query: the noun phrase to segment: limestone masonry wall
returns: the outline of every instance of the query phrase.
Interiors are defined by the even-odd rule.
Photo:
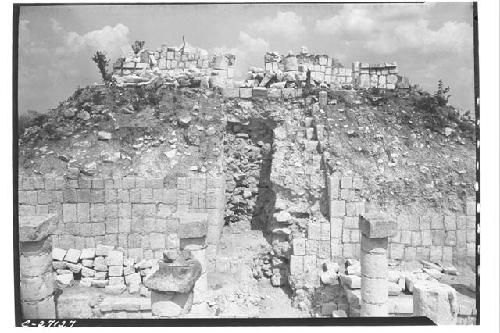
[[[149,70],[152,76],[157,75],[164,79],[177,78],[184,76],[197,77],[201,80],[204,80],[207,87],[209,82],[214,87],[223,87],[230,84],[234,75],[234,70],[235,56],[231,54],[210,54],[205,50],[197,48],[192,48],[184,49],[163,45],[154,51],[143,49],[136,54],[131,54],[128,56],[117,59],[113,66],[113,74],[117,77],[119,82],[121,77],[133,75],[145,76]],[[137,83],[132,80],[127,83]]]
[[[183,86],[197,86],[217,88],[236,88],[228,92],[229,97],[239,97],[243,98],[274,96],[278,94],[288,99],[293,92],[285,92],[282,88],[300,88],[304,86],[310,73],[310,84],[322,84],[334,89],[350,88],[408,89],[410,84],[407,77],[398,76],[398,66],[396,62],[377,64],[370,64],[362,62],[355,62],[348,66],[344,66],[335,59],[327,55],[310,54],[305,47],[297,54],[282,55],[276,52],[267,52],[264,57],[264,68],[251,67],[244,82],[238,83],[234,79],[236,57],[232,54],[209,54],[206,50],[190,47],[182,48],[163,45],[154,51],[143,48],[136,53],[132,52],[127,56],[118,58],[113,66],[113,75],[119,85],[127,86],[140,85],[148,85],[162,80],[164,83]],[[255,87],[263,88],[261,92],[241,89]],[[273,92],[266,93],[265,88],[278,88]]]
[[[389,258],[409,261],[421,259],[450,264],[475,266],[476,216],[475,201],[467,200],[464,204],[462,212],[445,214],[436,212],[428,212],[423,215],[412,215],[404,212],[397,215],[398,233],[389,239]],[[335,245],[337,250],[336,254],[345,258],[359,258],[359,241],[360,237],[358,225],[359,215],[369,211],[377,211],[376,205],[367,205],[359,195],[359,191],[363,188],[363,180],[359,177],[334,174],[328,177],[329,214],[332,233],[332,250]]]
[[[19,179],[19,216],[57,213],[56,231],[52,237],[53,246],[65,249],[73,248],[78,249],[93,248],[99,245],[110,245],[123,249],[128,257],[139,259],[162,258],[162,252],[166,249],[179,249],[191,244],[207,245],[207,258],[209,266],[214,264],[217,243],[224,223],[224,213],[225,197],[224,193],[225,181],[224,177],[196,177],[156,178],[129,177],[104,179],[100,178],[89,178],[69,179],[45,176],[46,177],[23,177]]]
[[[340,87],[344,85],[352,85],[352,69],[343,66],[334,59],[326,55],[320,55],[310,54],[306,52],[302,52],[297,55],[290,54],[286,56],[282,56],[274,52],[272,53],[267,53],[264,59],[265,70],[276,72],[280,71],[284,72],[300,81],[305,81],[307,77],[307,71],[310,71],[312,80],[333,84]]]

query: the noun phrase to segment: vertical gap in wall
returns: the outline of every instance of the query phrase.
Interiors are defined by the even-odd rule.
[[[226,207],[225,224],[240,223],[248,223],[252,230],[262,230],[265,235],[267,221],[274,208],[275,196],[272,190],[270,178],[272,163],[273,130],[275,126],[274,121],[263,118],[252,118],[241,121],[234,120],[229,121],[226,129],[227,137],[225,141],[226,175]]]

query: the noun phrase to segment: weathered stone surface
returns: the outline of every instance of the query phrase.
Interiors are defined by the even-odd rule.
[[[320,278],[321,282],[326,285],[334,285],[339,283],[338,279],[338,275],[334,272],[330,271],[325,272],[321,273]]]
[[[123,266],[123,252],[119,251],[110,251],[107,257],[106,258],[106,262],[108,266]]]
[[[276,220],[276,222],[280,223],[289,224],[293,222],[291,220],[292,218],[291,214],[285,211],[281,211],[281,212],[276,213],[273,215]]]
[[[118,284],[108,285],[104,287],[104,292],[108,294],[114,295],[118,295],[123,293],[127,289],[126,285],[122,283],[123,284]]]
[[[96,249],[95,254],[97,256],[108,256],[109,252],[113,250],[114,248],[114,246],[106,245],[98,245]]]
[[[343,285],[344,285],[351,289],[360,289],[361,287],[361,279],[359,276],[353,275],[347,275],[341,274],[340,277]]]
[[[52,253],[52,259],[55,260],[61,261],[65,259],[64,258],[66,254],[67,251],[63,249],[59,248],[53,248]]]
[[[80,273],[81,269],[82,271],[82,266],[81,264],[67,263],[67,266],[70,271],[74,274]]]
[[[55,312],[56,307],[53,295],[40,301],[34,302],[21,302],[22,310],[22,319],[56,319],[56,310]]]
[[[145,286],[151,290],[163,292],[168,292],[187,293],[192,290],[196,281],[201,275],[202,268],[200,263],[195,260],[188,260],[183,264],[170,264],[160,263],[159,269],[144,282]]]
[[[19,238],[20,242],[28,242],[39,241],[47,237],[54,232],[53,230],[57,221],[57,214],[48,214],[46,215],[36,215],[30,216],[23,215],[19,216]]]
[[[92,281],[92,287],[103,288],[109,284],[109,280],[99,280],[95,279],[93,280]]]
[[[70,286],[73,285],[74,281],[73,275],[72,273],[68,273],[68,274],[57,275],[56,277],[56,281],[59,288],[62,289]]]
[[[391,217],[385,214],[376,213],[374,214],[366,214],[360,215],[359,222],[359,226],[361,233],[365,236],[369,238],[382,238],[395,236],[397,232],[397,222]]]
[[[110,277],[119,277],[123,275],[123,266],[119,265],[120,266],[109,266],[109,271],[108,273]]]
[[[19,257],[19,263],[21,276],[26,277],[33,277],[42,275],[52,270],[52,265],[51,257],[52,257],[50,253],[43,252],[41,253],[27,256],[21,254]]]
[[[78,263],[78,262],[80,258],[81,251],[76,249],[69,249],[66,254],[64,258],[64,260],[68,262],[69,263]]]
[[[362,316],[367,317],[384,317],[388,315],[388,308],[386,303],[382,304],[373,304],[365,302],[361,299],[361,312]]]
[[[378,278],[383,279],[387,278],[388,265],[388,261],[385,254],[378,254],[368,253],[362,250],[361,257],[361,276],[372,278]]]
[[[409,316],[413,314],[413,299],[412,295],[400,295],[397,297],[389,297],[388,304],[387,302],[388,308],[388,313],[391,314],[403,315]]]
[[[55,284],[54,279],[54,275],[51,271],[42,275],[33,277],[25,277],[20,280],[20,284],[21,300],[29,302],[39,301],[53,294]]]
[[[108,296],[101,302],[100,307],[101,312],[107,312],[126,311],[131,312],[143,310],[143,304],[145,300],[135,297],[118,297]]]
[[[180,238],[199,238],[207,236],[208,225],[207,218],[207,214],[183,214],[179,216],[180,221],[178,234]]]
[[[362,278],[361,281],[361,297],[364,302],[372,304],[385,304],[388,299],[388,281],[384,279],[380,279]]]
[[[125,275],[125,280],[127,285],[132,285],[137,284],[138,286],[141,282],[141,277],[139,273],[133,273],[126,276]]]
[[[96,249],[94,248],[85,248],[81,250],[80,259],[85,260],[83,259],[88,259],[88,260],[92,259],[93,260],[95,258],[96,254]]]
[[[64,261],[53,261],[52,264],[53,269],[57,271],[58,270],[62,269],[66,269],[67,267],[67,263]]]
[[[456,324],[458,311],[457,295],[455,289],[447,285],[431,281],[419,281],[414,285],[413,292],[413,314],[416,316],[426,316],[438,325],[452,325]]]
[[[81,268],[81,273],[82,277],[93,277],[95,276],[95,272],[94,270],[84,266],[84,267]]]
[[[153,291],[151,294],[151,310],[154,316],[163,317],[178,317],[179,315],[186,314],[191,308],[193,301],[193,292],[186,293],[164,292],[159,292]]]

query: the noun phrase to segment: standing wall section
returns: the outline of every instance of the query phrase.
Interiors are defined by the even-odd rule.
[[[19,177],[19,216],[57,213],[56,231],[52,237],[53,246],[65,249],[74,248],[79,249],[96,247],[101,244],[122,248],[127,256],[138,259],[161,258],[164,249],[177,249],[191,243],[205,242],[207,246],[207,258],[210,268],[214,265],[216,249],[224,221],[224,212],[225,200],[224,191],[225,181],[224,177],[207,177],[147,178],[139,177],[66,179],[62,177]]]
[[[421,259],[446,264],[475,267],[476,214],[475,201],[468,199],[463,202],[463,210],[459,212],[448,213],[428,211],[421,214],[402,212],[397,214],[398,232],[394,237],[389,238],[389,258],[410,261]],[[358,224],[359,216],[364,213],[376,212],[380,209],[375,205],[369,205],[359,196],[359,192],[363,187],[363,182],[360,177],[344,176],[333,174],[328,177],[329,214],[331,227],[340,238],[334,238],[332,232],[332,257],[341,256],[347,258],[359,258],[360,237]],[[336,252],[333,249],[337,244]]]

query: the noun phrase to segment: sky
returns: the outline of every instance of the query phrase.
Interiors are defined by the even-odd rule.
[[[150,49],[155,49],[162,44],[173,46],[181,45],[183,35],[189,44],[210,51],[229,51],[236,55],[236,72],[243,76],[250,66],[263,67],[263,57],[266,51],[299,52],[303,45],[312,53],[325,54],[338,59],[347,67],[354,61],[373,63],[397,61],[401,75],[409,76],[411,83],[417,83],[430,92],[435,92],[439,78],[451,87],[451,104],[463,110],[474,110],[474,94],[472,3],[427,3],[423,4],[227,4],[193,5],[114,5],[21,6],[19,28],[19,87],[19,115],[31,110],[45,112],[70,96],[78,86],[84,86],[100,81],[100,75],[90,56],[97,50],[103,51],[112,59],[127,54],[134,40],[144,40]]]

